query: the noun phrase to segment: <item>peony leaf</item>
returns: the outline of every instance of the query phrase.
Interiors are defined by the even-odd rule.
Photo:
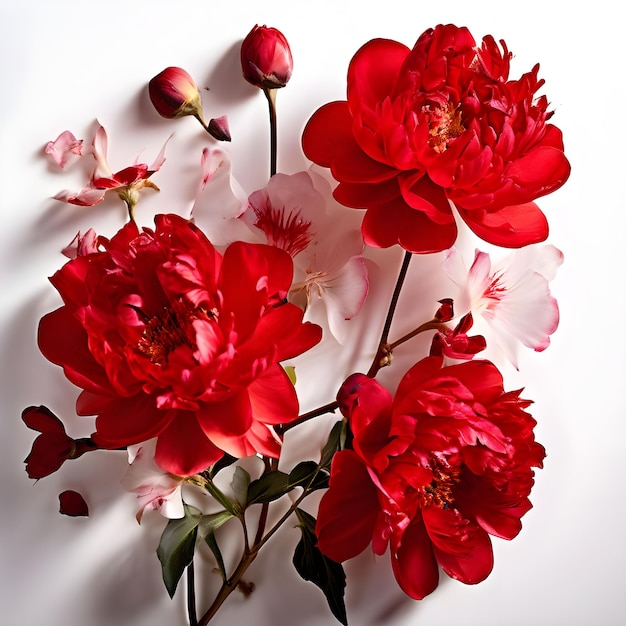
[[[223,558],[215,536],[215,530],[234,516],[226,510],[216,513],[202,516],[199,521],[198,530],[198,540],[204,540],[211,550],[216,559],[217,564],[222,576],[223,581],[226,581],[227,577]]]
[[[299,520],[302,536],[294,552],[293,563],[296,570],[303,580],[312,582],[321,589],[326,597],[330,610],[340,623],[346,626],[348,625],[344,598],[346,579],[342,565],[328,558],[319,550],[315,533],[316,519],[304,511],[296,508],[295,512]]]
[[[237,457],[232,456],[228,454],[224,453],[224,455],[215,463],[209,468],[209,475],[212,480],[216,476],[219,471],[228,467],[237,461]]]
[[[235,498],[242,508],[246,506],[248,490],[251,480],[250,474],[246,470],[239,466],[237,466],[230,484],[232,490]]]
[[[332,428],[327,441],[322,451],[320,463],[321,468],[329,470],[334,454],[345,447],[346,431],[346,424],[343,420],[339,420]]]
[[[293,468],[289,475],[289,484],[291,488],[301,486],[309,492],[319,489],[323,489],[328,487],[328,471],[321,471],[317,463],[313,461],[303,461]]]
[[[198,527],[201,517],[201,511],[189,505],[184,505],[185,514],[183,518],[170,520],[163,532],[157,551],[157,555],[161,563],[163,580],[171,599],[176,590],[179,581],[186,567],[191,564],[194,556]]]
[[[281,497],[293,488],[286,473],[278,471],[271,471],[264,474],[258,479],[251,482],[248,489],[248,497],[247,499],[248,505],[256,503],[264,503],[273,501]]]

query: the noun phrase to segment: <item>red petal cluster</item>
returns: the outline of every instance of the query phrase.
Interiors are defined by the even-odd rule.
[[[75,441],[67,435],[63,423],[46,406],[32,406],[22,411],[22,418],[26,426],[41,433],[35,440],[31,451],[25,460],[28,477],[34,479],[40,479],[57,471],[65,461],[72,457],[75,447]]]
[[[68,379],[83,389],[76,404],[79,415],[97,415],[94,439],[103,447],[118,448],[158,437],[155,461],[164,470],[181,476],[201,472],[227,453],[240,457],[256,453],[277,457],[281,445],[270,426],[295,419],[299,410],[294,387],[278,362],[304,352],[321,340],[321,328],[302,321],[302,310],[284,301],[292,280],[292,261],[287,253],[269,246],[235,242],[221,256],[198,228],[176,215],[157,215],[154,229],[140,229],[131,221],[110,240],[100,239],[102,251],[80,256],[69,262],[50,279],[63,298],[64,305],[40,320],[39,347],[51,362],[61,365]]]
[[[466,28],[442,24],[423,33],[412,50],[393,40],[375,39],[364,45],[352,59],[348,73],[347,100],[328,103],[314,113],[303,133],[303,149],[311,160],[330,169],[340,184],[335,191],[336,198],[348,207],[367,209],[362,226],[366,244],[382,248],[398,243],[408,251],[420,253],[435,252],[449,248],[456,239],[457,230],[449,202],[453,202],[465,222],[481,239],[504,247],[519,247],[544,240],[548,233],[547,220],[532,200],[558,189],[569,176],[570,166],[564,155],[561,131],[546,121],[551,117],[545,96],[535,97],[544,80],[538,80],[538,65],[518,80],[508,80],[510,55],[503,41],[500,48],[491,35],[484,38],[480,47]]]
[[[419,600],[434,590],[438,583],[438,565],[450,576],[468,584],[481,582],[492,570],[493,556],[489,534],[511,540],[521,529],[520,518],[532,507],[528,498],[533,482],[533,467],[541,467],[545,451],[533,438],[534,419],[523,410],[531,403],[519,398],[519,392],[504,392],[502,378],[496,367],[488,361],[473,361],[443,368],[440,357],[429,357],[414,365],[401,381],[394,398],[379,383],[361,374],[352,375],[343,385],[337,398],[354,435],[353,448],[337,452],[331,465],[330,488],[320,503],[316,530],[321,551],[338,562],[355,556],[371,543],[375,552],[381,555],[390,544],[394,574],[401,588],[410,596]]]

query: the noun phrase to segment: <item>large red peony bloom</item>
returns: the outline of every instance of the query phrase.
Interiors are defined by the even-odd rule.
[[[292,261],[287,253],[272,247],[238,242],[228,247],[222,257],[197,227],[176,215],[158,215],[154,232],[129,223],[110,240],[100,239],[100,250],[72,259],[50,279],[64,300],[64,305],[40,320],[39,345],[46,358],[62,366],[68,379],[83,389],[76,404],[80,415],[97,415],[94,439],[101,447],[118,448],[158,437],[155,460],[163,470],[182,476],[200,472],[222,457],[224,452],[240,457],[256,453],[277,457],[281,445],[271,427],[297,418],[298,403],[294,388],[279,362],[304,352],[321,340],[321,328],[302,321],[302,310],[284,301],[292,280]]]
[[[489,534],[511,540],[521,529],[520,519],[531,507],[528,497],[533,483],[533,467],[541,467],[546,452],[533,438],[534,419],[523,410],[531,403],[519,398],[519,391],[504,393],[502,378],[495,366],[487,361],[473,361],[443,368],[440,357],[428,357],[414,366],[402,380],[392,401],[391,394],[375,381],[360,374],[352,375],[343,385],[337,398],[354,434],[353,448],[337,452],[331,465],[330,488],[321,500],[316,530],[320,549],[330,558],[339,562],[355,556],[371,542],[374,552],[382,554],[389,543],[393,568],[398,583],[409,596],[420,600],[435,589],[438,583],[438,564],[448,575],[465,583],[478,583],[490,573],[494,561]]]
[[[302,135],[305,154],[316,163],[329,168],[339,183],[334,196],[348,207],[367,209],[362,226],[366,244],[385,248],[397,243],[410,252],[424,253],[445,250],[455,242],[457,231],[449,201],[453,202],[469,227],[482,239],[504,247],[519,247],[544,240],[548,233],[547,220],[532,200],[558,189],[569,177],[570,167],[564,155],[561,131],[546,121],[551,117],[546,96],[534,97],[544,81],[538,79],[538,65],[518,80],[508,80],[510,55],[503,41],[501,50],[491,35],[484,38],[480,47],[466,28],[440,25],[423,33],[412,50],[394,40],[376,39],[365,44],[352,59],[348,73],[347,101],[329,102],[313,114]]]

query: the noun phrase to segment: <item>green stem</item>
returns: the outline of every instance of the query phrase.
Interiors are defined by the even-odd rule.
[[[302,501],[308,494],[309,487],[315,479],[320,469],[319,464],[317,470],[313,475],[309,483],[302,493],[267,533],[250,548],[245,550],[235,570],[229,579],[223,583],[211,606],[198,622],[197,626],[206,626],[218,611],[224,602],[237,587],[246,571],[256,558],[260,550],[269,540],[291,516]]]

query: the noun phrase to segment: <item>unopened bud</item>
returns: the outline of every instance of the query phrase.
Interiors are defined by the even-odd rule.
[[[284,35],[278,29],[255,25],[242,43],[241,50],[241,59],[243,75],[246,80],[255,86],[265,89],[272,89],[284,87],[291,77],[293,66],[292,54],[288,43]]]
[[[155,108],[160,115],[169,119],[192,115],[200,120],[204,125],[200,95],[197,87],[191,76],[183,69],[176,67],[168,67],[149,81],[149,96]]]

